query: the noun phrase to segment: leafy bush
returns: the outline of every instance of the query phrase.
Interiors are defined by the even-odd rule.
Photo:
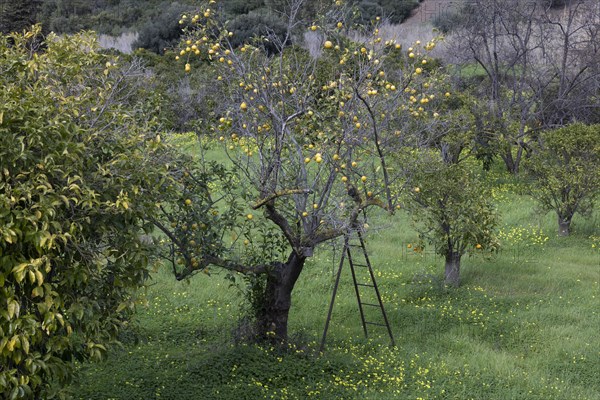
[[[173,47],[178,41],[182,34],[182,27],[178,22],[182,14],[190,8],[177,3],[172,3],[168,8],[161,10],[157,16],[148,20],[144,24],[140,30],[138,39],[134,44],[134,48],[142,48],[153,51],[158,54],[162,54],[165,49]]]
[[[160,19],[162,13],[170,8],[186,5],[190,8],[195,4],[195,0],[180,0],[176,1],[164,0],[98,0],[91,2],[79,0],[45,0],[40,2],[40,10],[38,20],[55,32],[66,33],[77,32],[82,29],[93,29],[99,32],[113,35],[117,35],[128,30],[139,30],[146,21]]]
[[[40,5],[32,0],[22,0],[17,2],[3,2],[0,8],[0,32],[3,33],[18,32],[28,28],[36,22],[36,15]]]
[[[282,43],[286,38],[287,27],[283,21],[272,14],[268,13],[260,13],[255,12],[245,15],[241,15],[234,19],[228,27],[234,34],[231,43],[234,47],[238,47],[254,38],[259,37],[266,36],[268,32],[272,32]],[[264,41],[263,46],[271,53],[276,51],[276,45]],[[288,39],[287,44],[290,44]]]
[[[364,0],[356,4],[358,12],[358,23],[363,24],[368,24],[376,18],[374,17],[380,16],[384,13],[382,9],[377,2],[368,0]]]
[[[458,11],[451,11],[437,14],[432,21],[434,27],[438,29],[442,32],[447,33],[460,26],[464,19],[462,14]]]
[[[224,12],[230,15],[235,16],[243,14],[247,14],[252,11],[264,6],[264,0],[230,0],[223,3]]]
[[[413,9],[417,7],[420,1],[414,0],[380,0],[378,1],[382,8],[384,13],[383,17],[384,16],[389,18],[390,22],[395,23],[400,23],[409,16]]]
[[[49,34],[44,52],[32,51],[30,44],[40,32],[39,26],[26,34],[0,37],[1,94],[0,99],[0,254],[0,391],[2,398],[54,398],[72,375],[71,359],[100,358],[124,325],[136,299],[135,291],[147,279],[150,244],[142,237],[151,228],[144,220],[155,211],[155,187],[161,188],[167,169],[150,162],[157,148],[157,140],[147,140],[144,132],[152,126],[153,101],[135,101],[140,94],[132,76],[140,74],[134,65],[116,66],[118,59],[99,53],[95,39],[88,34],[59,37]]]
[[[406,19],[414,8],[418,6],[419,2],[415,0],[363,0],[356,3],[359,13],[359,23],[364,24],[368,24],[377,17],[386,17],[392,24],[400,23]]]

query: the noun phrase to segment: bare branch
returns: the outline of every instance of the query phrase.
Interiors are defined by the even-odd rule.
[[[288,190],[279,191],[272,194],[265,198],[259,201],[250,207],[255,210],[265,205],[270,202],[279,197],[291,195],[296,194],[311,194],[314,192],[309,189],[286,189]]]

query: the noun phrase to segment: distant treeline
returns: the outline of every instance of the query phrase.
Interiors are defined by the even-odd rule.
[[[177,42],[181,34],[181,26],[177,23],[182,14],[194,10],[198,3],[194,0],[167,1],[160,0],[21,0],[14,2],[6,2],[0,10],[0,31],[5,33],[22,30],[37,22],[41,23],[45,32],[70,33],[91,29],[103,34],[118,35],[126,31],[135,31],[139,33],[139,40],[134,46],[160,53]],[[279,11],[290,3],[286,0],[228,0],[215,3],[217,7],[221,7],[237,31],[241,33],[240,40],[258,34],[267,27],[276,32],[284,27]],[[359,17],[358,23],[367,23],[377,16],[385,17],[394,24],[404,20],[418,4],[419,0],[351,0]],[[302,17],[307,21],[321,9],[330,5],[331,0],[305,0],[302,11]]]

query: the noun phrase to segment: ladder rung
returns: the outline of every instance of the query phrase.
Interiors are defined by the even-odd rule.
[[[365,324],[377,326],[385,326],[383,327],[387,326],[387,325],[379,323],[376,323],[365,321]]]
[[[379,304],[367,303],[362,303],[362,302],[359,304],[367,306],[376,307],[380,308],[380,305]]]
[[[368,287],[374,288],[375,286],[371,284],[358,283],[355,285],[359,286]]]
[[[353,266],[368,268],[368,265],[363,264],[353,263]]]

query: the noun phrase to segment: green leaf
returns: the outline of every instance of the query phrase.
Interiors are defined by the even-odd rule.
[[[8,312],[8,317],[10,321],[14,316],[18,318],[19,317],[20,309],[20,304],[15,300],[11,300],[8,304],[7,310]]]
[[[21,339],[21,344],[23,351],[24,349],[25,354],[29,354],[30,345],[28,340],[26,336],[22,336]]]
[[[35,287],[32,291],[32,296],[33,298],[37,297],[41,297],[44,295],[44,291],[43,287],[39,286],[37,287]]]
[[[13,268],[11,272],[14,274],[17,274],[22,272],[29,264],[30,263],[23,263],[19,264],[14,267]]]

